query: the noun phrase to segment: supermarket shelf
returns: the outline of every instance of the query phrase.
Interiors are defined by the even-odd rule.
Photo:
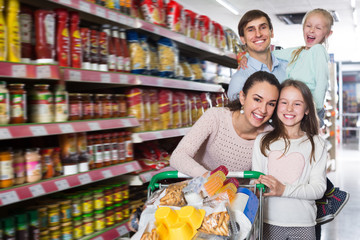
[[[0,128],[0,140],[30,137],[46,136],[51,135],[73,133],[112,129],[116,128],[120,128],[135,127],[139,125],[138,120],[133,117],[128,117],[126,118],[122,118],[90,120],[83,120],[70,122],[54,123],[48,123],[40,124],[36,123],[7,125]]]
[[[161,172],[169,171],[173,171],[174,170],[172,167],[168,166],[158,170],[152,170],[134,175],[126,175],[124,176],[125,178],[128,182],[130,186],[140,186],[150,181],[153,176]]]
[[[0,62],[0,77],[24,78],[31,79],[53,79],[57,80],[60,78],[59,69],[57,65],[46,65],[28,64],[22,63],[4,62]]]
[[[128,224],[128,220],[127,220],[123,222],[107,228],[100,232],[101,233],[96,233],[86,237],[81,238],[81,240],[100,240],[115,239],[124,235],[130,232],[130,230],[127,225]]]
[[[184,136],[190,129],[190,127],[186,128],[172,129],[165,130],[153,131],[143,132],[133,133],[132,136],[133,143],[139,143],[143,142],[148,141],[159,139],[169,138],[173,137]]]
[[[106,167],[99,169],[93,170],[83,173],[76,174],[68,176],[62,176],[55,178],[35,183],[12,187],[13,188],[2,190],[0,192],[0,206],[3,206],[40,196],[56,192],[65,190],[71,188],[88,184],[94,182],[129,173],[142,169],[137,161],[129,162],[117,165]]]

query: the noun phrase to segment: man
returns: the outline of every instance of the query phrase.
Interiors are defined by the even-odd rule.
[[[266,71],[274,74],[280,83],[285,80],[287,61],[281,60],[276,58],[272,55],[270,50],[271,38],[273,38],[273,28],[271,20],[267,14],[259,10],[250,10],[241,19],[238,25],[238,33],[242,42],[246,46],[246,50],[249,54],[247,64],[248,68],[244,69],[240,69],[233,75],[228,88],[228,97],[231,101],[237,99],[240,91],[241,91],[246,80],[250,75],[257,71]]]

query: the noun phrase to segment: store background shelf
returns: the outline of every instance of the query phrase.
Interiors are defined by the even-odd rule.
[[[0,128],[0,140],[9,139],[31,137],[45,136],[59,134],[63,134],[79,132],[84,132],[120,128],[135,127],[140,125],[137,119],[133,117],[129,117],[127,118],[123,118],[96,120],[84,120],[71,122],[53,123],[38,124],[34,124],[8,125]]]
[[[147,141],[169,138],[173,137],[184,136],[190,129],[190,127],[186,128],[172,129],[165,130],[153,131],[145,132],[133,133],[132,136],[133,143],[139,143]]]
[[[0,191],[0,206],[8,205],[14,203],[48,194],[87,184],[117,176],[137,171],[142,169],[137,161],[133,161],[125,163],[121,164],[102,168],[93,170],[83,173],[76,174],[68,176],[63,176],[30,184],[28,184],[3,190]]]
[[[0,62],[0,77],[26,78],[29,79],[51,79],[58,80],[60,77],[59,71],[59,67],[56,65],[46,65],[26,64],[20,63],[4,62]]]

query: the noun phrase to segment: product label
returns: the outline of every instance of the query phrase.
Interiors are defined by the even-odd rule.
[[[93,222],[89,222],[91,223],[84,223],[83,225],[84,235],[88,235],[93,233],[94,231],[93,226]]]
[[[103,160],[104,162],[108,162],[111,161],[111,144],[104,144]]]
[[[37,176],[41,174],[41,163],[38,161],[35,161],[31,162],[27,162],[26,165],[26,173],[28,177],[30,177]]]
[[[6,28],[4,24],[0,24],[0,60],[2,61],[6,60],[6,52],[7,54],[6,48],[7,50],[6,43]]]
[[[31,43],[31,34],[32,20],[31,15],[26,13],[23,13],[19,15],[20,26],[21,32],[20,30],[21,36],[20,34],[21,40],[21,42],[26,43]]]
[[[83,213],[89,213],[93,211],[93,204],[91,200],[87,200],[89,201],[84,201],[83,204]]]
[[[103,197],[99,197],[95,199],[94,202],[94,208],[95,210],[99,210],[104,208],[104,199]]]
[[[47,14],[45,18],[43,23],[45,24],[46,39],[46,43],[51,45],[52,46],[54,45],[55,33],[55,20],[53,15],[51,14]]]
[[[113,195],[114,202],[121,202],[123,198],[122,195],[121,191],[117,192],[116,191]]]
[[[48,214],[49,224],[59,223],[60,219],[60,216],[58,212],[51,212],[49,213]]]
[[[75,239],[79,239],[79,238],[83,237],[83,232],[81,224],[80,226],[77,226],[73,228],[73,238]]]
[[[12,162],[13,161],[0,161],[0,180],[6,180],[13,179],[14,177]]]
[[[98,218],[100,219],[96,219],[95,224],[95,230],[98,231],[99,231],[105,228],[106,227],[105,218]]]
[[[9,106],[8,108],[9,100],[9,95],[6,93],[0,93],[0,117],[8,117],[9,111]]]
[[[11,117],[20,117],[24,116],[24,104],[25,104],[24,100],[24,96],[21,94],[12,94],[10,97],[10,113]]]
[[[129,57],[125,57],[123,60],[124,66],[125,71],[130,71],[131,69],[130,58]]]
[[[125,142],[120,142],[118,145],[118,154],[119,160],[125,160],[126,156],[125,150],[126,146],[125,148]]]
[[[127,140],[126,143],[126,152],[125,150],[126,154],[126,158],[133,157],[133,145],[131,140]]]
[[[108,66],[109,70],[115,70],[116,68],[116,60],[117,60],[115,55],[112,54],[107,57],[109,57],[108,60]]]
[[[95,146],[94,144],[95,159],[95,163],[103,163],[103,145],[101,144],[96,144]]]
[[[75,217],[80,215],[82,214],[82,210],[81,205],[76,203],[77,204],[72,204],[72,216],[76,216]]]
[[[112,161],[114,161],[118,160],[118,143],[114,143],[112,144],[112,148],[111,155]]]
[[[70,116],[80,116],[80,114],[81,104],[77,103],[73,104],[70,104]]]
[[[117,70],[123,71],[125,70],[124,61],[124,57],[122,56],[118,56],[117,59]]]
[[[93,116],[94,112],[94,104],[92,103],[87,103],[83,104],[83,109],[84,109],[83,111],[85,116]]]
[[[13,164],[14,170],[14,174],[15,178],[17,178],[24,177],[25,175],[25,163],[15,163]]]

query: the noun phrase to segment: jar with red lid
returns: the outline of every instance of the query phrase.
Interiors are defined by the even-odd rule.
[[[111,165],[111,149],[112,145],[110,137],[111,136],[110,133],[104,133],[106,134],[102,134],[103,142],[103,160],[104,166],[108,166]]]
[[[119,110],[119,116],[122,117],[126,117],[127,115],[127,111],[126,98],[125,94],[116,94],[116,98]]]
[[[119,132],[118,135],[118,153],[119,161],[120,163],[124,163],[126,160],[126,155],[125,150],[126,152],[125,136],[125,132]]]
[[[83,103],[82,104],[82,119],[93,119],[94,117],[94,103],[92,99],[93,94],[82,94]]]
[[[119,133],[115,132],[111,134],[111,164],[116,164],[120,163],[118,152],[118,134]]]
[[[13,84],[8,84],[9,89],[10,99],[10,123],[25,123],[27,120],[27,113],[26,96],[26,92],[24,89],[25,84],[17,83]]]
[[[69,111],[69,119],[70,121],[83,119],[82,118],[82,95],[79,93],[73,93],[69,94],[69,106],[70,104]]]
[[[103,159],[103,148],[102,135],[100,134],[98,134],[94,136],[94,146],[95,164],[95,168],[100,168],[104,166]]]
[[[126,158],[126,162],[134,160],[133,159],[133,144],[131,134],[133,134],[129,131],[126,131],[125,134],[125,148]]]

